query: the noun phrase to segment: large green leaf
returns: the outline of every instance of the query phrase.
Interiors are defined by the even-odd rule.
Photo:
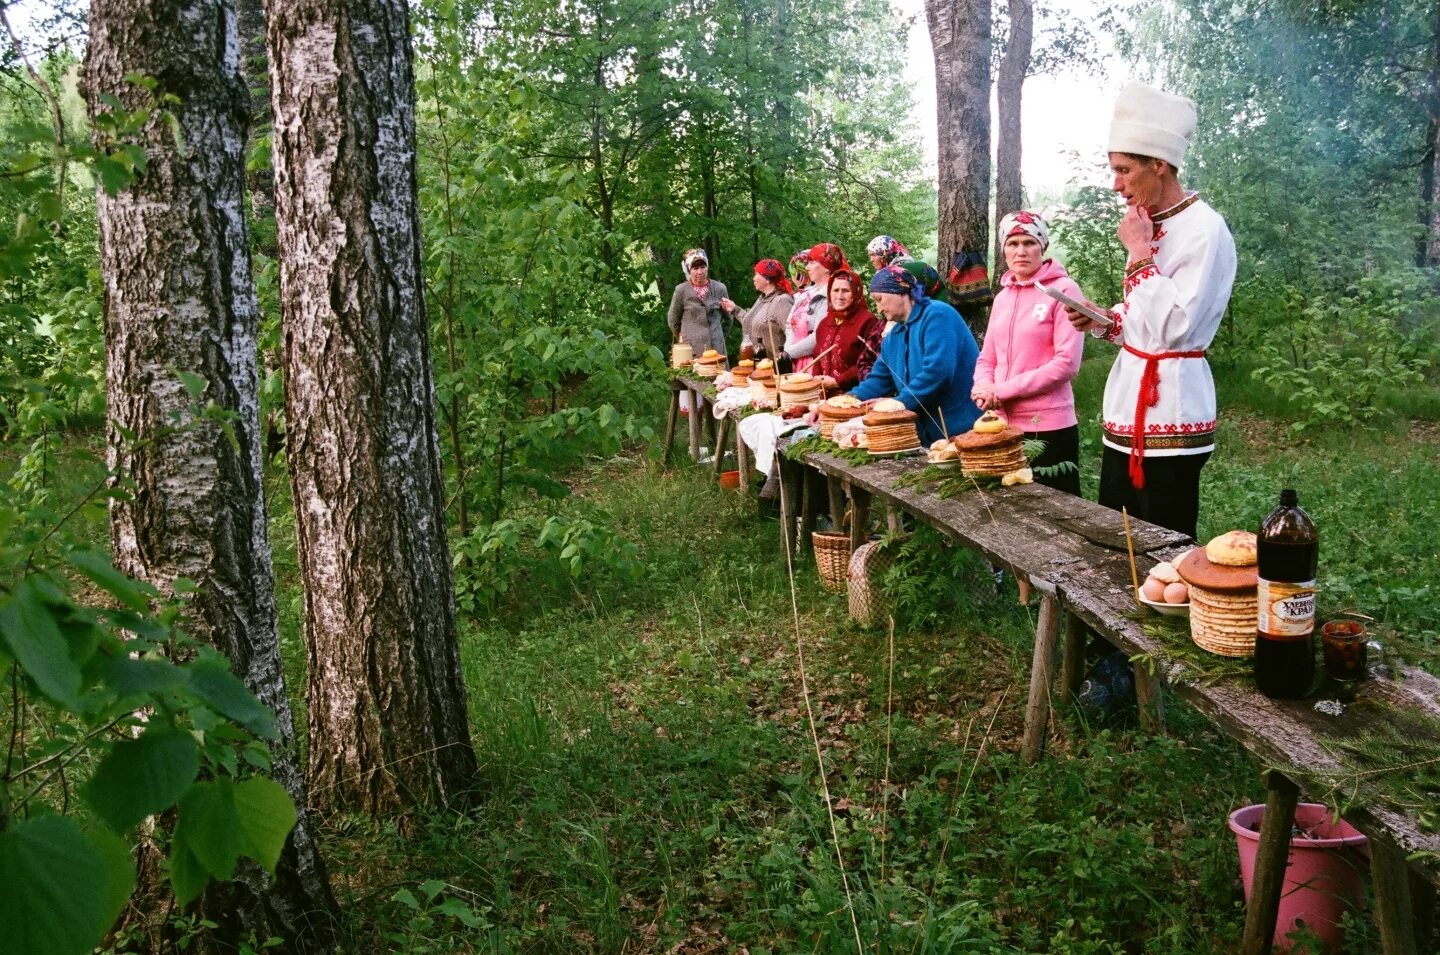
[[[277,739],[278,729],[274,715],[258,701],[239,678],[235,677],[220,660],[210,659],[200,661],[188,668],[188,685],[190,690],[221,714],[266,739]]]
[[[124,831],[150,815],[160,812],[175,804],[195,779],[200,765],[198,745],[190,734],[176,729],[153,727],[138,738],[117,743],[103,759],[85,790],[86,799],[106,823],[117,831]]]
[[[102,859],[105,867],[105,875],[101,924],[102,932],[109,929],[120,915],[135,885],[136,874],[130,848],[122,839],[102,828],[97,827],[86,832],[85,836]]]
[[[160,693],[185,683],[186,675],[184,671],[167,660],[148,658],[136,659],[123,652],[119,655],[104,657],[98,669],[98,674],[122,699],[136,695],[147,695]]]
[[[242,839],[234,797],[234,784],[229,778],[222,777],[213,781],[194,784],[181,799],[172,845],[172,856],[188,850],[211,877],[228,880],[233,874],[236,861],[241,851]],[[177,860],[172,858],[172,880],[174,876],[173,868]]]
[[[237,784],[223,776],[213,781],[194,784],[181,800],[174,841],[175,848],[189,851],[210,876],[229,880],[239,855],[251,857],[273,872],[286,838],[296,822],[295,806],[282,786],[267,778],[256,777]]]
[[[69,555],[69,563],[98,586],[132,610],[142,614],[148,609],[149,597],[156,593],[154,587],[146,583],[133,580],[115,569],[108,557],[94,551],[74,550]]]
[[[26,578],[15,587],[9,600],[0,606],[0,636],[9,652],[40,691],[52,701],[68,709],[78,709],[77,695],[81,684],[81,674],[70,654],[68,644],[61,632],[57,620],[57,609],[43,599],[33,580]]]
[[[169,859],[170,879],[178,904],[182,907],[187,905],[201,894],[210,877],[204,866],[177,836],[172,841]]]
[[[269,778],[256,776],[241,782],[236,788],[236,807],[244,837],[243,853],[253,858],[273,874],[286,840],[297,821],[297,813],[292,799],[283,786]]]
[[[48,816],[13,825],[0,839],[0,948],[28,955],[79,955],[90,951],[100,940],[108,924],[106,917],[113,899],[106,858],[87,839],[72,821],[58,816]]]

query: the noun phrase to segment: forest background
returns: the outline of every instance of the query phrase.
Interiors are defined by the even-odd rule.
[[[801,754],[777,718],[685,747],[670,743],[745,700],[735,672],[773,664],[777,696],[757,712],[794,716],[787,666],[706,633],[771,628],[784,576],[768,545],[738,563],[739,589],[694,551],[729,549],[715,529],[752,521],[693,477],[658,473],[653,428],[664,407],[662,313],[684,249],[699,244],[742,302],[753,261],[836,240],[859,263],[868,238],[886,232],[934,255],[944,229],[903,81],[903,23],[879,0],[669,4],[630,0],[579,5],[429,1],[412,4],[422,247],[455,586],[486,809],[475,815],[333,819],[326,831],[347,912],[340,933],[353,946],[619,951],[629,938],[654,946],[837,946],[849,937],[841,874],[826,859]],[[1197,100],[1202,120],[1183,178],[1227,217],[1241,256],[1235,296],[1212,357],[1232,429],[1206,485],[1210,529],[1251,524],[1286,478],[1329,487],[1315,509],[1326,530],[1327,601],[1369,611],[1400,650],[1435,671],[1438,576],[1431,528],[1440,508],[1429,473],[1440,415],[1435,148],[1440,122],[1440,23],[1424,4],[1253,2],[1225,6],[1179,0],[1117,9],[1079,25],[1040,10],[1027,71],[1060,70],[1095,33],[1119,52],[1105,68],[1154,79]],[[77,80],[85,44],[83,11],[60,8],[6,48],[0,116],[0,425],[4,432],[4,613],[63,603],[35,579],[85,579],[128,609],[97,622],[108,633],[130,628],[163,645],[182,609],[154,610],[154,591],[118,578],[105,560],[105,341],[95,190],[123,190],[146,167],[135,112],[118,110],[96,139]],[[970,599],[947,585],[974,573],[959,560],[917,566],[906,618],[913,671],[901,663],[914,799],[892,825],[891,861],[860,822],[845,831],[870,883],[859,916],[884,945],[1101,951],[1222,951],[1236,924],[1216,842],[1169,831],[1180,888],[1141,893],[1146,805],[1056,807],[1007,755],[998,735],[981,786],[1017,818],[990,817],[945,790],[981,764],[982,742],[956,744],[928,678],[969,687],[1001,714],[1004,681],[955,657],[942,626]],[[304,713],[303,603],[287,487],[277,245],[262,44],[246,43],[254,119],[247,158],[252,252],[260,305],[261,400],[282,647],[296,713]],[[102,721],[54,682],[22,670],[8,644],[6,821],[93,812],[69,794],[123,747],[120,693]],[[1077,735],[1073,790],[1112,791],[1105,764],[1143,775],[1158,759],[1175,765],[1145,798],[1193,785],[1218,758],[1236,797],[1248,787],[1244,760],[1202,733],[1198,749],[1084,729]],[[1095,300],[1117,300],[1124,253],[1112,236],[1120,205],[1103,187],[1079,186],[1040,200],[1055,220],[1056,253]],[[238,758],[264,771],[265,714],[195,678],[176,727],[189,731],[211,709],[244,729],[202,755],[221,776]],[[1041,836],[1098,825],[1125,861],[1066,876],[1032,860]],[[874,729],[835,698],[835,750],[873,766]],[[1024,629],[1020,611],[998,610],[982,629],[1000,645]],[[995,9],[990,41],[997,75],[1012,32],[1010,9]],[[164,933],[204,939],[214,926],[177,909]],[[1093,409],[1108,356],[1093,354],[1079,387]],[[108,944],[143,949],[155,927],[134,921]],[[686,777],[691,793],[647,789],[660,769]],[[839,629],[837,609],[816,606],[809,626]],[[741,605],[708,621],[700,601]],[[1009,835],[1004,852],[981,850],[985,835]],[[944,861],[954,826],[974,832]],[[614,722],[646,725],[645,746]],[[852,773],[857,803],[875,781]],[[619,808],[651,799],[653,817]],[[704,673],[727,674],[706,698]]]

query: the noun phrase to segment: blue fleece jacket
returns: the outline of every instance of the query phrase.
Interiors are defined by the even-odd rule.
[[[926,446],[941,437],[940,412],[951,437],[968,431],[981,413],[970,397],[979,349],[966,323],[951,305],[931,300],[916,304],[905,321],[897,323],[882,343],[879,357],[870,373],[851,394],[863,400],[893,396],[903,402],[906,408],[917,413],[917,430]]]

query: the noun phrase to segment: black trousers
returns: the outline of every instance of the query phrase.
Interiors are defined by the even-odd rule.
[[[1044,452],[1029,463],[1032,468],[1042,468],[1069,461],[1075,465],[1073,469],[1066,472],[1046,477],[1036,475],[1036,482],[1060,491],[1081,497],[1081,486],[1079,470],[1079,429],[1077,424],[1067,428],[1051,431],[1025,432],[1026,440],[1039,440],[1045,443]]]
[[[1129,479],[1129,454],[1106,446],[1103,450],[1098,503],[1116,510],[1124,507],[1130,515],[1154,524],[1196,537],[1199,502],[1199,480],[1201,470],[1212,452],[1193,455],[1154,457],[1148,455],[1142,460],[1146,486],[1141,490],[1135,489]]]

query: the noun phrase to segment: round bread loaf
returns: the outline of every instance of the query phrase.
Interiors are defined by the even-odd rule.
[[[881,411],[873,409],[864,417],[864,422],[867,428],[912,422],[916,420],[917,416],[915,412],[906,410],[902,408],[897,411]]]
[[[955,446],[962,451],[977,451],[994,447],[1000,447],[1023,439],[1023,432],[1016,428],[1008,426],[1002,431],[993,433],[976,432],[971,431],[953,438]]]
[[[1224,593],[1236,593],[1255,590],[1258,585],[1258,575],[1256,566],[1233,566],[1214,563],[1207,555],[1206,549],[1197,547],[1191,551],[1174,566],[1183,581],[1195,588]]]
[[[1241,530],[1232,530],[1213,539],[1205,545],[1206,556],[1213,563],[1225,566],[1242,567],[1251,566],[1257,564],[1257,539],[1254,533]]]
[[[871,410],[882,413],[904,411],[906,410],[904,403],[894,398],[883,398],[876,400]]]

